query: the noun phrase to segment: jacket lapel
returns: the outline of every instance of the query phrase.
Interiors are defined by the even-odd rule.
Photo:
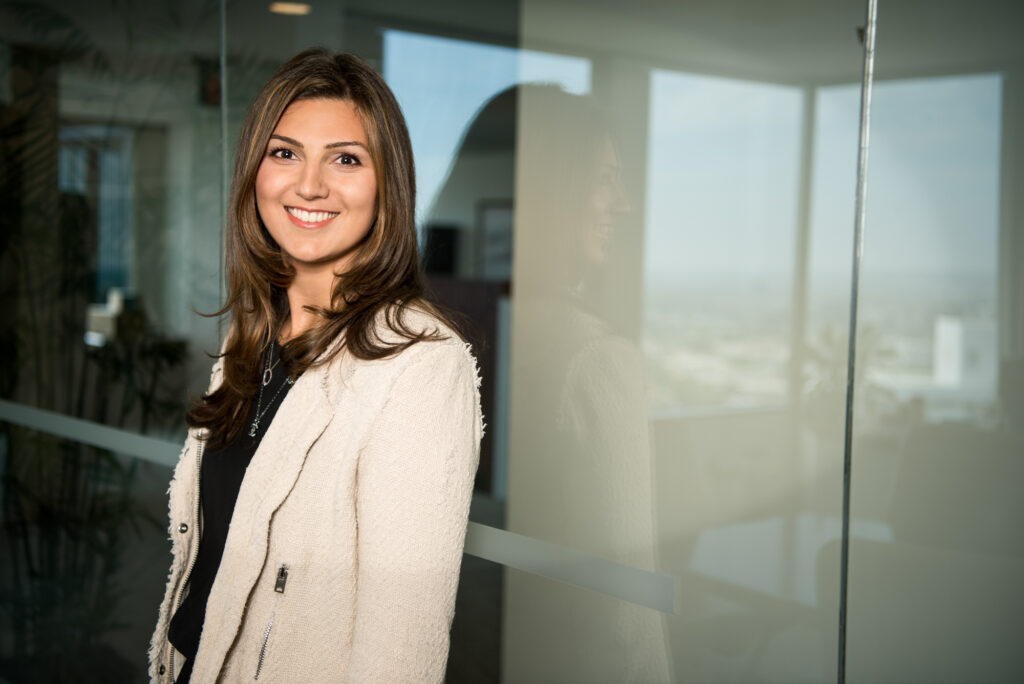
[[[298,379],[289,391],[255,453],[245,474],[232,517],[223,557],[207,604],[206,625],[216,625],[216,630],[203,631],[212,638],[203,640],[196,661],[195,681],[215,681],[241,624],[248,598],[263,568],[268,550],[269,528],[271,517],[284,501],[302,470],[308,451],[330,422],[334,414],[326,391],[329,365],[311,370]]]

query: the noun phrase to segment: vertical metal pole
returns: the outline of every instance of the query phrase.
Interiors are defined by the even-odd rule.
[[[877,0],[868,0],[864,44],[864,57],[861,99],[858,166],[857,172],[853,255],[849,328],[844,448],[842,510],[842,529],[840,571],[840,590],[837,677],[838,684],[845,684],[850,512],[851,493],[852,439],[854,412],[856,343],[860,272],[863,249],[866,207],[867,179],[871,100],[873,80],[877,10]]]

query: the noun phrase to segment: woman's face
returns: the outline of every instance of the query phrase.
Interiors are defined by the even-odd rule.
[[[608,252],[613,231],[620,219],[621,215],[629,211],[630,205],[621,181],[618,156],[610,138],[605,137],[596,151],[595,167],[592,174],[592,184],[588,197],[587,209],[589,214],[582,227],[581,244],[586,263],[595,266],[603,265],[608,259]]]
[[[333,274],[342,273],[350,264],[371,228],[377,215],[377,178],[369,152],[369,143],[360,116],[352,102],[338,99],[308,99],[294,102],[286,109],[273,133],[257,173],[255,189],[258,210],[263,223],[290,263],[299,271],[306,269],[329,271]]]

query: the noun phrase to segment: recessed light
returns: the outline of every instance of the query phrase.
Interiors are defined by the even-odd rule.
[[[305,15],[311,13],[311,5],[306,3],[288,2],[274,2],[269,5],[269,10],[273,13],[288,15]]]

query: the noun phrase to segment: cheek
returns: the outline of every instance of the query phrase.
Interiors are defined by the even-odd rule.
[[[269,191],[277,189],[282,183],[286,179],[287,173],[280,168],[276,168],[265,159],[258,168],[255,181],[256,188],[259,190],[261,188],[265,191]]]
[[[263,171],[265,167],[261,166],[257,173],[254,186],[254,191],[258,209],[262,211],[261,207],[268,197],[269,193],[267,174]]]
[[[605,183],[601,183],[594,188],[591,197],[590,205],[592,209],[599,212],[603,212],[607,210],[611,207],[613,200],[612,192]]]
[[[264,224],[269,226],[266,214],[277,200],[281,193],[281,174],[275,173],[272,169],[264,165],[258,170],[254,185],[254,193],[257,211]]]
[[[376,182],[362,184],[357,190],[353,197],[354,202],[362,208],[363,212],[371,216],[371,220],[377,216],[378,210],[378,199]]]

